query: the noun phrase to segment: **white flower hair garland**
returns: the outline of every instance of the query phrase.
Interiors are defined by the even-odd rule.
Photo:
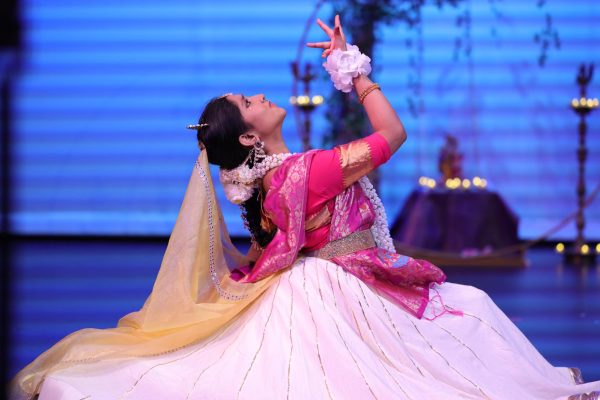
[[[292,153],[283,153],[266,155],[264,151],[264,146],[262,142],[258,142],[241,165],[231,170],[220,169],[219,176],[224,189],[225,194],[228,200],[235,204],[241,204],[252,197],[254,190],[260,185],[260,181],[268,171],[281,165],[285,159],[292,155]],[[249,166],[251,160],[253,160],[253,167]]]

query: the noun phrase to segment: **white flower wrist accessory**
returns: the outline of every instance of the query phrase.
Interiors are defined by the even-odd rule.
[[[360,75],[368,76],[371,71],[370,58],[360,52],[357,45],[347,44],[347,50],[345,51],[338,49],[333,50],[323,65],[326,70],[330,75],[336,89],[340,90],[345,93],[349,93],[353,87],[353,79]]]

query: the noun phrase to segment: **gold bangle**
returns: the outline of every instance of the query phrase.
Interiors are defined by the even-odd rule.
[[[380,85],[376,83],[373,83],[373,84],[366,88],[359,96],[359,101],[362,105],[364,101],[364,100],[368,94],[377,89],[381,90]]]

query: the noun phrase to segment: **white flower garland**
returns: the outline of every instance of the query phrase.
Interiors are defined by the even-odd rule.
[[[260,181],[268,171],[281,165],[283,161],[294,153],[280,153],[266,156],[259,162],[255,163],[251,169],[246,161],[239,166],[230,170],[220,169],[219,176],[224,189],[225,194],[228,200],[235,204],[241,204],[251,197],[255,188],[259,187]]]
[[[378,247],[394,253],[396,252],[390,233],[387,221],[387,215],[382,203],[375,189],[367,176],[363,176],[358,181],[365,194],[369,199],[375,210],[376,216],[375,220],[371,229],[373,236]]]
[[[345,93],[349,93],[353,87],[353,79],[360,75],[368,76],[371,71],[370,58],[359,51],[358,46],[347,43],[347,50],[336,49],[331,52],[323,66],[330,75],[336,89],[340,90]]]

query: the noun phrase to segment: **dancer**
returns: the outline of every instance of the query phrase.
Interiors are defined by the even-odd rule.
[[[338,16],[333,29],[318,21],[330,40],[308,45],[322,50],[335,87],[345,92],[356,91],[375,131],[369,136],[329,150],[317,150],[291,155],[280,134],[285,112],[261,95],[226,94],[209,102],[195,126],[201,151],[195,166],[153,290],[141,310],[123,317],[115,329],[84,329],[67,336],[23,369],[12,381],[12,398],[20,400],[39,395],[39,399],[370,399],[597,399],[600,382],[582,383],[575,369],[552,367],[482,290],[445,282],[444,272],[428,262],[396,254],[387,228],[385,212],[378,197],[365,175],[391,157],[407,138],[402,123],[377,84],[369,81],[369,59],[354,46],[347,45]],[[244,218],[252,237],[252,248],[245,257],[231,245],[213,189],[207,162],[221,166],[220,178],[229,200],[242,206]]]

